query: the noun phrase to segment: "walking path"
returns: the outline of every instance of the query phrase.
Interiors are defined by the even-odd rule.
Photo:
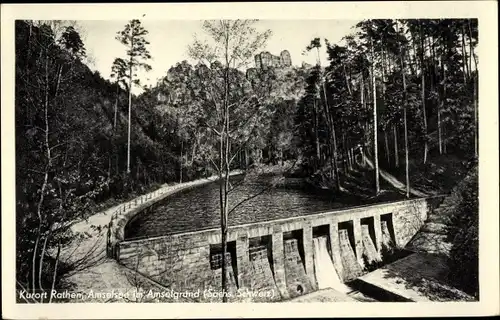
[[[477,167],[473,167],[469,172],[464,179],[457,184],[443,201],[437,209],[430,213],[424,225],[414,237],[407,245],[407,249],[418,252],[423,252],[441,254],[449,256],[452,245],[447,239],[448,229],[454,227],[450,221],[450,217],[454,214],[460,205],[460,193],[463,187],[468,184],[474,179],[477,179]]]
[[[299,302],[358,302],[360,301],[351,297],[346,294],[339,292],[331,288],[326,288],[328,289],[323,289],[304,295],[285,301],[285,303],[290,302],[294,303]]]
[[[452,245],[447,239],[448,228],[455,227],[450,223],[450,218],[460,205],[460,193],[464,185],[469,184],[473,179],[477,179],[477,167],[474,167],[464,179],[457,184],[437,209],[430,213],[425,223],[415,236],[407,244],[406,249],[416,252],[404,258],[383,267],[363,276],[359,280],[372,287],[392,294],[410,301],[474,301],[473,297],[452,286],[449,282],[449,270],[448,259]]]
[[[91,216],[85,220],[72,224],[71,229],[75,235],[73,241],[61,248],[60,261],[71,266],[72,272],[64,279],[63,286],[68,287],[71,291],[87,293],[91,290],[95,292],[109,292],[113,291],[126,292],[137,286],[137,279],[131,280],[131,275],[128,270],[106,255],[107,238],[110,221],[117,221],[122,219],[140,206],[153,203],[181,190],[217,181],[218,176],[211,177],[188,182],[170,185],[166,184],[156,190]],[[146,279],[142,279],[141,283],[146,283],[150,286],[160,288],[162,287]],[[84,300],[88,302],[104,302],[102,298]],[[240,170],[231,172],[231,175],[242,174]],[[121,298],[117,301],[126,301]]]
[[[380,168],[379,169],[379,173],[382,178],[393,186],[401,191],[406,192],[406,186],[395,177],[384,170]],[[416,196],[421,197],[428,197],[429,195],[413,188],[410,188],[410,193],[411,193]],[[365,155],[366,162],[371,169],[375,168],[374,167],[373,162]]]
[[[449,270],[446,258],[440,255],[418,252],[396,261],[363,276],[357,280],[363,282],[365,287],[370,287],[372,292],[378,292],[379,295],[385,295],[390,294],[401,299],[404,301],[427,302],[437,301],[441,302],[462,301],[474,301],[473,297],[448,284],[447,275]]]

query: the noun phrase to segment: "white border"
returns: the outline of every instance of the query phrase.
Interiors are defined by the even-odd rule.
[[[300,3],[247,3],[175,4],[85,4],[1,5],[1,63],[2,201],[2,300],[3,318],[56,318],[60,319],[79,318],[179,318],[244,317],[391,316],[440,316],[499,315],[499,275],[498,136],[498,40],[497,3],[493,1],[461,1],[405,2],[396,2]],[[124,20],[132,18],[159,20],[238,18],[283,19],[353,19],[376,18],[479,18],[479,44],[477,50],[479,58],[479,79],[480,167],[480,302],[466,303],[309,303],[305,304],[287,303],[264,304],[100,304],[16,305],[14,297],[15,243],[15,201],[14,100],[14,19]]]

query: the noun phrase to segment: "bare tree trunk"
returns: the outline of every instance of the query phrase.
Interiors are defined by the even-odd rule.
[[[128,138],[127,159],[127,174],[130,174],[130,160],[131,138],[131,108],[132,92],[131,94],[132,86],[132,75],[133,77],[132,70],[132,62],[133,64],[132,57],[133,59],[132,55],[130,58],[129,65],[129,86],[128,117]],[[131,47],[130,45],[131,50],[132,50],[134,43],[134,39],[135,38],[131,37]]]
[[[193,164],[194,162],[194,161],[197,145],[196,141],[193,145],[192,151],[191,154],[191,159],[190,163]],[[240,159],[241,153],[238,153],[238,162],[241,163]]]
[[[432,66],[433,68],[432,79],[433,86],[435,89],[436,85],[436,78],[438,73],[436,69],[436,63],[438,62],[436,58],[435,45],[433,36],[432,35],[429,39],[430,53],[431,53],[432,61]]]
[[[356,163],[355,160],[354,148],[351,147],[350,151],[351,159],[351,168],[354,169]]]
[[[475,61],[475,59],[473,47],[472,40],[472,32],[471,23],[469,19],[468,23],[469,37],[469,70],[472,75],[472,62],[473,56]],[[477,70],[477,64],[476,66],[476,72]]]
[[[227,225],[228,217],[228,197],[230,177],[229,175],[230,171],[229,153],[230,149],[229,144],[229,108],[226,107],[226,133],[225,164],[225,175],[224,198],[223,227],[222,231],[223,253],[223,273],[222,277],[223,287],[223,291],[227,291],[227,277],[228,273],[226,256],[227,252],[227,239],[228,229]],[[227,297],[225,294],[223,297],[223,302],[227,302]]]
[[[417,52],[416,45],[415,36],[412,32],[411,37],[411,38],[413,53],[413,62],[416,66],[418,71],[419,65],[417,64],[419,64],[417,56]],[[422,69],[422,66],[420,66],[420,69]]]
[[[223,160],[224,162],[224,129],[220,136],[220,150],[219,157],[220,155],[219,168],[219,191],[220,209],[221,235],[222,257],[222,281],[221,286],[223,293],[226,288],[226,272],[227,272],[225,264],[226,238],[226,219],[225,196],[224,183],[222,171],[224,165]],[[223,296],[223,302],[226,302],[226,300]],[[224,117],[225,120],[225,114]]]
[[[479,156],[478,155],[478,99],[478,79],[476,76],[473,80],[473,92],[474,114],[474,147],[475,157]],[[478,75],[477,70],[477,61],[476,61],[473,47],[472,42],[472,32],[471,23],[469,19],[468,23],[469,37],[469,46],[470,50],[469,57],[469,70],[472,76],[472,59],[474,58],[475,65],[476,75]]]
[[[361,75],[361,80],[360,89],[361,93],[360,98],[361,106],[362,106],[364,110],[366,110],[366,106],[365,91],[364,76],[362,72]],[[368,139],[369,130],[367,122],[365,121],[363,125],[364,129],[364,133],[363,131],[364,136],[364,140],[365,142],[369,140]]]
[[[408,62],[410,69],[411,75],[416,76],[416,72],[414,66],[414,64],[412,62],[412,57],[410,53],[411,48],[410,50],[409,48],[409,50],[407,50]]]
[[[315,170],[320,166],[320,158],[321,160],[320,148],[318,132],[318,114],[316,100],[314,100],[313,107],[314,126],[315,140],[316,153]]]
[[[439,105],[438,103],[437,117],[438,133],[438,137],[439,153],[442,154],[443,154],[442,140],[442,132],[441,113],[441,105],[443,105],[444,104],[445,96],[443,93],[443,97],[441,97],[441,101]],[[443,76],[444,74],[444,67],[442,67],[443,69]],[[443,91],[444,93],[444,88],[443,87]]]
[[[465,31],[464,26],[462,23],[461,30],[461,41],[463,57],[463,76],[464,86],[467,82],[467,79],[469,76],[470,75],[467,62],[467,56],[465,40]]]
[[[426,164],[428,156],[429,147],[428,146],[428,138],[427,119],[426,115],[425,96],[425,90],[424,77],[422,74],[422,104],[423,116],[422,114],[424,125],[424,135],[425,139],[424,144],[424,152],[423,163]]]
[[[238,167],[241,168],[243,167],[242,162],[242,151],[241,148],[238,152],[237,160],[238,164]]]
[[[392,59],[388,59],[387,64],[388,68],[388,72],[389,74],[393,73],[393,66],[391,60]]]
[[[447,154],[447,139],[445,138],[443,140],[443,154]],[[445,124],[444,122],[442,130],[443,136],[446,137],[448,135],[447,130],[446,122]]]
[[[55,92],[54,97],[57,97],[59,90],[60,86],[60,82],[62,74],[63,66],[61,66],[58,71],[58,76],[57,81],[56,88]]]
[[[59,241],[55,262],[54,271],[53,275],[51,288],[51,292],[54,290],[57,276],[57,272],[59,260],[61,247],[61,243]],[[52,301],[52,294],[50,294],[49,303],[53,302]]]
[[[398,167],[399,167],[399,153],[398,149],[397,134],[397,130],[396,125],[393,125],[394,141],[394,148],[395,162],[395,166]]]
[[[344,132],[343,137],[343,151],[342,149],[343,157],[344,171],[346,174],[349,170],[348,163],[348,149],[346,145],[346,136]]]
[[[352,156],[351,151],[352,151],[351,148],[348,148],[347,150],[347,154],[348,166],[349,170],[353,170]]]
[[[346,69],[344,64],[342,64],[345,80],[348,91],[350,96],[352,96],[352,92],[349,80],[347,74]]]
[[[229,158],[229,153],[230,149],[229,142],[229,89],[230,91],[229,82],[229,55],[228,51],[229,45],[229,32],[227,29],[225,36],[225,58],[224,89],[224,115],[223,130],[221,130],[220,172],[225,169],[226,176],[225,174],[224,186],[221,185],[220,189],[221,197],[221,230],[222,252],[222,280],[223,302],[227,302],[227,297],[225,293],[227,290],[227,268],[226,263],[227,241],[227,223],[228,207],[229,171],[230,167]]]
[[[348,164],[349,170],[353,170],[352,150],[351,144],[351,141],[348,137],[347,141],[347,145],[346,146],[347,150]]]
[[[245,169],[247,169],[249,165],[248,150],[249,149],[245,147],[244,150],[245,154],[244,152],[245,164]]]
[[[361,93],[360,98],[361,102],[360,100],[362,106],[365,107],[364,90],[365,92],[364,87],[364,77],[362,73],[361,76],[360,91]]]
[[[326,88],[324,79],[322,80],[323,84],[323,91],[325,103],[325,112],[327,116],[329,124],[330,130],[329,129],[332,141],[333,139],[333,157],[331,157],[332,167],[334,171],[335,175],[335,181],[336,189],[340,191],[340,180],[338,167],[337,162],[337,146],[335,128],[334,122],[331,116],[330,111],[328,106],[328,102],[326,92]]]
[[[410,188],[409,169],[409,160],[408,141],[407,118],[407,109],[405,105],[404,111],[404,115],[405,135],[405,160],[406,166],[405,170],[406,174],[406,197],[409,198],[410,196]]]
[[[182,183],[183,175],[183,158],[182,160],[183,154],[183,141],[181,141],[180,159],[179,161],[180,165],[180,183]]]
[[[32,292],[35,293],[36,291],[36,261],[38,249],[38,244],[40,240],[41,224],[41,222],[37,232],[38,233],[37,236],[35,243],[34,248],[32,259],[32,268],[31,266],[32,272]]]
[[[409,168],[409,160],[408,139],[407,116],[407,110],[408,104],[407,91],[405,71],[404,56],[402,51],[402,47],[400,45],[401,61],[401,66],[403,86],[403,98],[404,104],[403,108],[404,114],[404,127],[405,149],[405,162],[406,184],[406,197],[409,198],[410,196],[410,191]]]
[[[373,112],[374,126],[373,130],[374,138],[374,151],[375,173],[375,186],[376,194],[379,194],[380,190],[379,177],[378,150],[378,143],[377,138],[378,140],[377,131],[378,127],[377,122],[377,113],[376,90],[376,81],[374,71],[374,65],[375,61],[373,47],[373,42],[371,39],[372,69],[371,67],[372,72],[373,92]]]
[[[386,73],[385,50],[383,50],[382,53],[382,94],[383,106],[386,107],[386,101],[385,97],[386,91],[385,77]],[[390,165],[390,151],[388,142],[387,129],[387,127],[384,131],[385,151],[387,163],[387,165]]]
[[[119,86],[117,81],[117,90],[115,100],[114,113],[114,117],[113,128],[115,131],[117,124],[117,120],[118,106],[119,90]]]
[[[422,113],[424,128],[424,136],[425,140],[424,145],[424,154],[423,161],[424,165],[427,161],[428,153],[428,131],[427,124],[426,107],[425,84],[425,73],[424,54],[425,50],[424,45],[424,41],[421,22],[419,28],[420,37],[421,53],[421,58],[420,56],[421,64],[421,89],[422,109]]]
[[[108,157],[108,168],[107,172],[108,180],[109,180],[111,176],[112,162],[112,158],[111,153]]]
[[[473,80],[474,98],[474,147],[475,156],[477,159],[478,155],[478,109],[477,107],[478,101],[477,86],[476,79]]]
[[[384,137],[385,145],[385,149],[387,164],[390,165],[390,153],[388,139],[387,130],[384,130]]]
[[[443,154],[443,125],[441,121],[441,105],[443,105],[443,107],[446,100],[446,69],[444,66],[443,59],[441,56],[441,67],[443,70],[443,95],[441,98],[441,103],[438,107],[438,129],[439,149],[439,154]]]
[[[43,289],[42,278],[43,264],[46,251],[46,248],[48,240],[50,236],[50,231],[46,236],[44,240],[44,242],[41,253],[39,265],[38,279],[39,287]]]
[[[47,163],[45,170],[44,176],[44,180],[40,192],[40,199],[37,206],[37,213],[39,221],[37,236],[34,247],[32,262],[32,278],[33,292],[35,292],[36,284],[36,261],[38,250],[38,246],[40,239],[43,220],[42,215],[42,207],[47,186],[48,182],[48,174],[50,170],[51,166],[51,150],[49,142],[49,124],[48,119],[49,97],[49,81],[48,58],[48,52],[46,51],[45,69],[44,108],[45,134],[45,147],[46,151]],[[41,286],[39,289],[43,289]]]

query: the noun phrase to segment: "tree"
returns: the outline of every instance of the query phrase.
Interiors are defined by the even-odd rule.
[[[452,245],[449,258],[450,268],[449,279],[458,285],[463,290],[479,299],[479,256],[479,248],[478,225],[479,218],[478,195],[478,173],[477,166],[471,170],[468,177],[462,182],[455,191],[458,197],[458,204],[456,210],[451,213],[449,226],[446,231],[446,238]]]
[[[128,104],[128,135],[127,168],[127,173],[130,174],[130,147],[131,125],[132,89],[133,85],[139,85],[140,83],[135,72],[139,69],[144,69],[147,71],[151,71],[151,66],[144,61],[151,59],[151,55],[146,47],[149,43],[145,37],[148,33],[148,31],[142,27],[141,22],[135,19],[126,24],[124,30],[117,32],[116,39],[121,43],[127,47],[127,52],[128,62],[127,60],[128,73],[127,77],[129,81],[128,89],[129,93]]]
[[[330,105],[329,107],[325,83],[327,74],[326,76],[323,71],[320,64],[319,49],[321,46],[321,42],[319,38],[316,38],[311,41],[310,45],[306,47],[306,50],[309,51],[315,48],[317,52],[317,63],[318,81],[317,85],[322,89],[317,90],[318,94],[322,92],[323,103],[324,107],[324,112],[328,126],[329,139],[330,153],[331,177],[335,182],[335,186],[338,191],[340,191],[340,180],[337,159],[337,140],[335,128],[335,122],[334,118],[332,114],[333,110],[330,110]],[[316,104],[314,104],[315,108],[315,114],[317,114],[316,108]]]
[[[110,142],[109,155],[108,178],[112,177],[111,176],[112,160],[114,154],[116,165],[119,161],[116,147],[117,123],[118,113],[118,108],[121,86],[122,84],[126,89],[127,85],[126,82],[127,66],[127,62],[120,58],[115,58],[112,65],[110,78],[115,79],[115,83],[116,88],[114,108],[113,127],[112,137]]]
[[[256,122],[255,113],[261,109],[261,101],[251,88],[240,83],[237,79],[239,73],[237,69],[244,67],[257,51],[264,46],[271,33],[270,29],[260,34],[254,26],[257,20],[222,20],[218,21],[205,21],[202,28],[210,38],[211,43],[203,42],[196,40],[189,48],[189,52],[192,57],[211,66],[213,79],[207,85],[206,95],[211,99],[210,109],[215,117],[207,125],[219,140],[218,147],[218,163],[211,161],[218,173],[219,181],[222,258],[222,289],[227,290],[227,269],[226,262],[228,226],[227,221],[229,212],[235,208],[229,210],[230,176],[231,165],[237,153],[231,149],[238,132],[249,126],[238,127],[238,122],[243,125],[249,122]],[[245,112],[247,116],[243,119],[239,117],[231,118],[235,111]],[[223,302],[227,302],[227,298],[224,294]],[[248,135],[249,131],[242,133]],[[240,144],[239,149],[245,144]]]
[[[358,33],[360,39],[365,40],[365,47],[369,48],[370,52],[370,76],[372,81],[372,85],[373,119],[373,144],[375,168],[375,191],[378,195],[380,191],[379,174],[378,149],[378,132],[377,109],[377,93],[376,72],[375,63],[376,65],[375,46],[375,42],[378,38],[378,34],[373,20],[366,20],[368,21],[363,21],[357,24],[357,27],[361,29],[361,32]]]
[[[116,98],[115,102],[114,115],[113,128],[116,129],[117,121],[118,105],[120,86],[121,85],[127,86],[126,82],[127,74],[127,62],[120,58],[115,58],[112,65],[111,72],[111,78],[115,79],[116,89]]]
[[[161,109],[164,115],[170,118],[173,122],[170,126],[174,134],[179,145],[179,181],[182,182],[184,169],[189,169],[187,166],[195,161],[196,151],[200,146],[201,133],[197,124],[199,120],[203,115],[201,111],[201,100],[196,92],[200,86],[200,80],[193,67],[186,61],[182,61],[169,69],[163,83],[164,87],[162,91],[168,95],[168,105],[162,106]],[[191,160],[189,162],[189,156],[191,156]]]
[[[408,133],[407,114],[408,104],[407,89],[405,72],[404,54],[405,50],[403,47],[405,44],[403,40],[400,44],[400,49],[401,69],[403,85],[403,104],[404,102],[403,109],[404,134],[405,148],[405,162],[406,184],[406,197],[409,198],[410,196],[410,190],[409,167],[409,161],[408,138]]]
[[[312,168],[312,171],[315,172],[320,169],[323,163],[324,154],[322,146],[325,139],[320,135],[320,131],[323,127],[322,123],[323,117],[321,112],[322,108],[318,108],[318,99],[319,95],[317,83],[319,79],[318,75],[317,68],[310,68],[308,76],[303,80],[306,84],[303,96],[299,99],[295,117],[295,136],[297,136],[297,140],[296,144],[303,158],[303,166],[305,170]]]
[[[370,38],[371,44],[372,63],[371,72],[373,91],[373,105],[374,139],[373,137],[374,145],[374,149],[375,171],[375,186],[376,194],[380,193],[379,173],[378,156],[378,136],[377,107],[377,96],[376,94],[377,90],[375,74],[375,63],[373,47],[373,40]]]
[[[59,21],[44,22],[16,21],[16,146],[19,151],[16,155],[16,168],[17,206],[16,211],[17,233],[17,277],[18,285],[33,291],[49,288],[53,289],[60,274],[59,254],[61,247],[71,239],[70,222],[86,213],[96,193],[100,193],[105,182],[95,171],[96,158],[88,156],[83,140],[87,137],[84,130],[80,131],[85,112],[81,107],[81,84],[75,86],[75,80],[84,78],[91,73],[82,61],[85,57],[85,48],[78,32],[73,25],[66,25]],[[81,175],[84,170],[92,171],[93,176]],[[75,131],[82,133],[80,137]]]

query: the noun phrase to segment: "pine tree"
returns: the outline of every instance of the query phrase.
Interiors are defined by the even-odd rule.
[[[151,55],[146,47],[149,43],[145,37],[149,32],[142,26],[140,20],[135,19],[126,24],[124,30],[118,32],[116,38],[120,42],[127,47],[127,52],[128,62],[127,60],[128,73],[127,77],[129,82],[128,89],[129,93],[128,100],[128,138],[127,161],[127,173],[130,174],[130,151],[131,145],[130,141],[131,137],[131,117],[132,95],[132,89],[133,85],[139,85],[140,83],[135,72],[142,68],[147,71],[151,71],[151,66],[144,61],[151,59]]]

